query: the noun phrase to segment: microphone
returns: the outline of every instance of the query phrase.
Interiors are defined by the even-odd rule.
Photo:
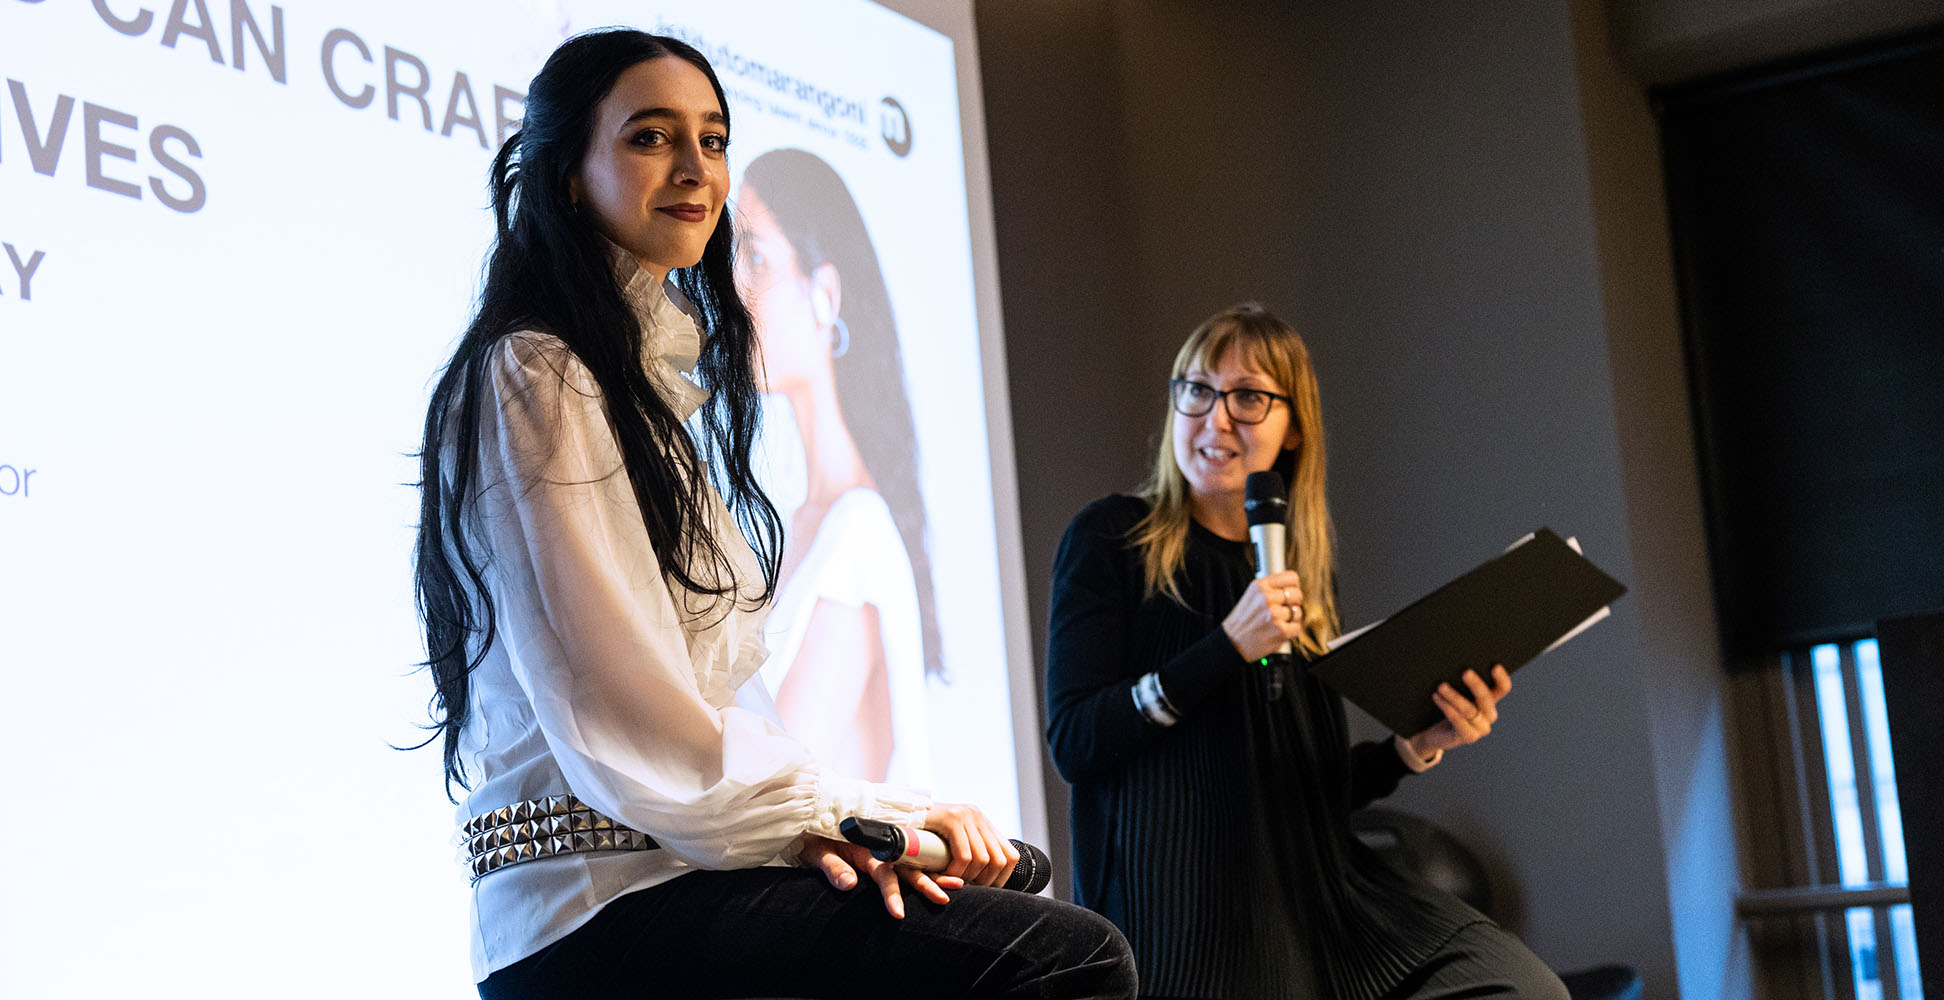
[[[1287,537],[1287,492],[1283,477],[1273,469],[1249,474],[1245,482],[1244,509],[1255,554],[1258,579],[1284,571],[1286,567]],[[1273,701],[1282,694],[1282,665],[1289,661],[1293,653],[1293,644],[1286,640],[1276,651],[1261,661],[1267,669],[1267,696]]]
[[[851,816],[840,823],[840,831],[847,840],[870,850],[875,859],[918,868],[927,872],[942,872],[951,861],[950,849],[940,837],[926,830]],[[1000,887],[1036,895],[1049,884],[1052,874],[1050,860],[1039,847],[1017,840],[1011,840],[1020,856],[1008,878]]]

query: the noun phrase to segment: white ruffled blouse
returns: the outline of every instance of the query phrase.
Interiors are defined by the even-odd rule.
[[[615,897],[670,880],[695,868],[724,869],[786,863],[785,852],[806,832],[837,838],[839,821],[853,815],[916,825],[931,803],[925,792],[826,773],[780,725],[757,672],[766,657],[759,563],[713,489],[706,516],[745,591],[739,600],[671,590],[648,538],[593,377],[558,337],[525,331],[503,339],[493,362],[489,401],[480,431],[481,491],[473,530],[476,548],[488,554],[487,581],[497,614],[497,640],[471,676],[471,716],[461,735],[461,758],[475,784],[457,812],[460,820],[534,797],[572,793],[597,810],[656,839],[659,850],[565,855],[518,864],[481,876],[473,886],[472,964],[476,981],[569,934]],[[643,322],[647,368],[666,402],[685,420],[709,395],[686,377],[701,350],[698,328],[685,299],[627,261],[625,293]],[[690,573],[709,573],[699,558]]]

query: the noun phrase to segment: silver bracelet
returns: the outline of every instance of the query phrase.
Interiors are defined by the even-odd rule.
[[[1133,699],[1137,708],[1150,724],[1162,727],[1171,727],[1179,721],[1179,713],[1165,695],[1158,673],[1151,672],[1139,678],[1132,690]]]

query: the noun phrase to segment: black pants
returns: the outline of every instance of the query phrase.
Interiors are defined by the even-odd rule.
[[[1480,923],[1464,927],[1444,948],[1389,995],[1386,1000],[1469,1000],[1473,998],[1515,997],[1524,1000],[1570,1000],[1562,981],[1515,936],[1490,924]]]
[[[1517,998],[1521,1000],[1571,1000],[1561,980],[1515,936],[1489,923],[1476,923],[1459,930],[1438,952],[1384,996],[1383,1000],[1488,1000],[1492,998]],[[1150,994],[1142,1000],[1183,1000]]]
[[[1086,1000],[1135,996],[1135,965],[1119,931],[1098,915],[1058,901],[1001,889],[970,887],[952,893],[952,903],[940,906],[905,891],[907,915],[902,921],[888,915],[872,882],[846,893],[831,888],[820,874],[798,869],[761,868],[731,871],[698,871],[612,901],[581,928],[539,952],[498,971],[478,986],[483,1000],[667,998],[1018,998]]]

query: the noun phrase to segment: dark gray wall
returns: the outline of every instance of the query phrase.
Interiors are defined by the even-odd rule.
[[[1636,76],[1652,84],[1670,83],[1933,25],[1944,15],[1937,0],[1761,0],[1611,0],[1608,4],[1614,51]]]
[[[1510,923],[1556,968],[1623,960],[1642,970],[1652,997],[1747,995],[1731,910],[1737,878],[1707,584],[1653,130],[1641,82],[1609,56],[1607,11],[1592,0],[1352,2],[1064,0],[977,4],[1031,609],[1042,650],[1049,563],[1067,519],[1091,497],[1131,486],[1144,472],[1163,418],[1160,386],[1173,350],[1198,319],[1235,300],[1259,299],[1306,331],[1322,375],[1347,616],[1353,624],[1390,612],[1541,523],[1580,537],[1596,560],[1635,587],[1614,618],[1521,675],[1498,733],[1407,786],[1391,803],[1435,817],[1488,859]],[[1048,806],[1057,829],[1066,804],[1055,776]]]
[[[1589,191],[1593,212],[1633,568],[1631,599],[1641,624],[1633,638],[1644,688],[1679,987],[1687,998],[1752,996],[1745,936],[1733,912],[1740,885],[1735,806],[1727,754],[1727,682],[1719,663],[1681,343],[1656,133],[1640,94],[1640,78],[1621,67],[1596,0],[1575,0],[1576,47],[1586,132]],[[1772,836],[1771,831],[1742,831],[1742,844],[1749,835]]]
[[[1145,449],[1140,427],[1153,422],[1151,395],[1138,391],[1153,363],[1142,333],[1131,328],[1136,280],[1121,260],[1135,228],[1119,174],[1118,73],[1105,3],[1081,4],[979,4],[977,15],[1002,298],[1028,604],[1034,655],[1044,657],[1051,559],[1067,520],[1092,496],[1122,487],[1138,475]],[[1068,793],[1040,742],[1047,797],[1048,849],[1056,858],[1066,856]],[[1039,718],[1045,718],[1043,685],[1035,694]],[[1065,881],[1056,879],[1055,893],[1067,897]]]

